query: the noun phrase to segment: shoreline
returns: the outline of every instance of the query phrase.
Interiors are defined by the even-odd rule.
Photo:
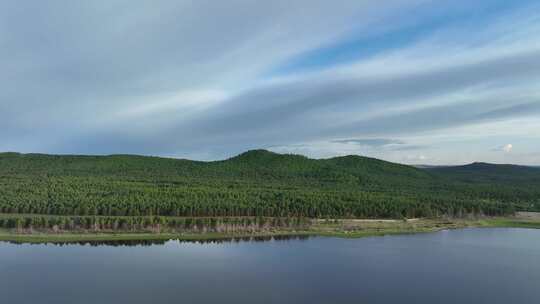
[[[426,233],[452,229],[475,228],[523,228],[540,229],[540,213],[535,214],[527,213],[509,217],[500,217],[473,219],[413,219],[409,220],[367,219],[316,220],[314,225],[302,230],[272,229],[268,231],[227,233],[209,232],[180,232],[168,231],[160,233],[150,232],[112,231],[105,232],[67,231],[54,233],[48,232],[20,233],[8,230],[0,230],[0,242],[8,242],[38,244],[47,243],[103,242],[112,241],[165,241],[169,240],[194,241],[229,240],[239,239],[283,237],[311,237],[320,236],[324,237],[357,238],[376,236]]]

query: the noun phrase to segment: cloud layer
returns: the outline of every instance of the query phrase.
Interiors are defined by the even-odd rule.
[[[400,162],[461,163],[472,161],[512,162],[526,164],[540,164],[540,86],[540,11],[532,0],[510,5],[497,1],[483,1],[473,4],[462,1],[343,1],[307,1],[159,1],[155,4],[143,1],[95,1],[86,3],[55,1],[27,4],[16,1],[2,1],[0,7],[0,150],[31,152],[98,154],[131,153],[207,159],[224,158],[251,148],[270,148],[278,151],[306,153],[314,157],[358,153]],[[493,151],[502,142],[513,142],[516,146],[510,154]]]

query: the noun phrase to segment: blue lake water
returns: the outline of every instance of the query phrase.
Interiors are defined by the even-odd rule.
[[[129,246],[91,245],[39,245],[0,243],[0,303],[252,303],[491,303],[540,303],[540,230],[518,229],[467,229],[426,234],[378,237],[359,239],[317,238],[257,242],[253,241],[210,243],[190,243],[171,241],[162,244]]]

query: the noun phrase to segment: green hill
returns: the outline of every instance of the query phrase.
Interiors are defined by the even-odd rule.
[[[36,214],[129,216],[148,215],[193,216],[261,216],[284,217],[375,217],[393,218],[446,215],[483,214],[494,215],[511,213],[516,210],[538,210],[540,206],[540,169],[526,167],[474,164],[469,166],[421,169],[358,156],[349,156],[317,160],[298,155],[285,155],[262,150],[253,150],[223,161],[206,162],[130,155],[90,156],[0,153],[0,213],[32,213]]]
[[[429,171],[437,174],[466,182],[478,182],[501,183],[528,183],[532,185],[540,185],[540,168],[505,164],[501,165],[478,162],[462,166],[438,167],[428,168]]]

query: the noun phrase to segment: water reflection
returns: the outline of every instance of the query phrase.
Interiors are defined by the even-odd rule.
[[[87,246],[91,246],[95,247],[100,246],[126,247],[164,245],[168,242],[173,241],[180,243],[201,244],[217,244],[228,243],[251,242],[289,241],[297,241],[306,240],[311,237],[307,235],[275,235],[273,236],[248,236],[224,238],[209,238],[198,240],[188,240],[176,238],[166,239],[142,240],[110,240],[88,241],[65,241],[57,242],[53,241],[40,243],[31,243],[23,241],[4,241],[4,243],[20,245],[24,244],[37,245],[42,245],[69,246],[74,245]]]

